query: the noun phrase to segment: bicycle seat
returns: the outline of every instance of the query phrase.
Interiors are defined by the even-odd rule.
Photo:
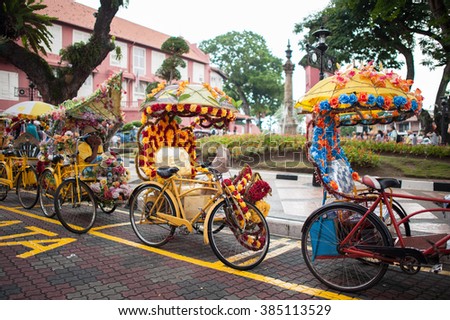
[[[402,186],[401,185],[400,181],[394,178],[378,178],[366,175],[362,177],[362,183],[371,188],[378,190],[382,190],[386,188],[399,188]]]
[[[159,176],[163,178],[169,178],[173,175],[177,173],[180,169],[177,167],[158,167],[156,171]]]

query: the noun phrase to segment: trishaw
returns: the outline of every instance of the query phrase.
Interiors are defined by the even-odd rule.
[[[120,157],[110,152],[105,152],[97,159],[96,163],[85,165],[78,164],[78,145],[88,137],[83,134],[83,129],[89,126],[101,129],[102,139],[105,140],[108,129],[119,127],[123,121],[122,114],[120,107],[121,95],[122,73],[111,76],[89,97],[80,101],[69,100],[60,105],[50,116],[53,124],[51,138],[40,145],[41,151],[41,171],[39,182],[39,200],[42,211],[46,216],[51,217],[56,214],[64,227],[75,233],[85,233],[92,227],[95,221],[98,206],[106,213],[112,213],[119,204],[125,203],[131,193],[131,189],[127,183],[130,174],[125,168]]]
[[[319,180],[327,194],[334,196],[334,201],[328,203],[313,212],[304,223],[302,230],[302,253],[306,264],[315,277],[329,287],[341,291],[353,292],[367,289],[378,283],[387,271],[389,265],[397,267],[407,274],[415,274],[423,267],[427,267],[436,272],[443,269],[439,258],[450,253],[450,234],[425,234],[411,235],[410,219],[424,213],[442,213],[450,212],[450,200],[445,198],[416,196],[406,193],[395,192],[391,189],[402,186],[397,179],[366,176],[361,177],[353,171],[340,145],[339,127],[360,124],[366,125],[385,124],[404,120],[421,112],[422,98],[420,90],[410,91],[411,81],[402,80],[396,73],[376,71],[373,65],[369,64],[358,69],[351,68],[319,82],[297,104],[302,110],[313,114],[313,134],[309,149],[309,157],[314,165]],[[411,212],[406,212],[397,199],[407,199],[442,204]]]
[[[7,197],[8,191],[14,189],[22,206],[27,209],[31,209],[38,202],[38,176],[35,169],[39,147],[39,139],[25,130],[27,124],[31,126],[36,126],[33,122],[37,121],[37,117],[33,115],[23,114],[17,114],[13,115],[6,113],[5,118],[1,118],[0,131],[2,135],[1,141],[0,170],[0,201],[2,201]]]
[[[175,231],[179,229],[179,234],[188,234],[196,232],[203,235],[204,243],[209,244],[218,258],[226,265],[239,270],[249,270],[262,262],[269,248],[269,230],[265,217],[269,210],[263,198],[270,192],[270,186],[248,167],[243,168],[239,175],[232,179],[224,179],[223,174],[227,173],[227,150],[219,148],[215,159],[210,163],[197,163],[196,144],[193,131],[195,127],[223,129],[228,127],[229,123],[235,119],[235,109],[230,98],[221,91],[206,84],[190,84],[186,81],[171,86],[161,81],[152,91],[142,105],[142,125],[138,133],[139,152],[136,159],[136,169],[139,175],[145,182],[136,187],[130,198],[130,219],[132,227],[139,239],[147,245],[158,247],[175,238]],[[181,118],[195,120],[189,125],[183,126],[180,122]],[[261,212],[260,208],[266,208],[265,213]]]

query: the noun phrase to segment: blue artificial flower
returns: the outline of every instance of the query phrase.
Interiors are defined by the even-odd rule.
[[[393,100],[394,104],[396,107],[400,107],[406,104],[407,100],[405,97],[399,96],[395,96]]]
[[[367,104],[370,105],[374,105],[376,101],[376,99],[374,95],[373,94],[369,94],[368,97]]]
[[[411,104],[411,108],[414,112],[415,111],[418,109],[418,104],[416,100],[412,100]]]
[[[350,97],[346,94],[341,94],[339,97],[339,103],[344,104],[346,104],[350,103]]]
[[[356,103],[358,100],[357,96],[355,95],[357,94],[352,93],[351,95],[350,93],[349,99],[349,103],[352,104]]]
[[[385,100],[383,96],[378,96],[376,99],[376,101],[377,105],[381,107],[384,106]]]
[[[323,111],[327,111],[331,110],[330,104],[329,104],[328,100],[322,100],[324,101],[320,102],[320,110]]]

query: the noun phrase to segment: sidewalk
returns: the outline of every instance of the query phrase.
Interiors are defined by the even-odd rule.
[[[272,196],[269,196],[266,200],[271,206],[270,212],[267,218],[271,234],[281,236],[298,239],[301,237],[301,228],[304,222],[313,211],[322,206],[323,196],[322,188],[312,186],[312,175],[281,172],[265,171],[258,171],[264,180],[268,182],[272,188]],[[423,213],[417,218],[413,219],[411,224],[412,231],[444,233],[450,233],[450,213],[445,216],[441,213],[434,214],[430,213]],[[425,196],[442,197],[447,194],[450,194],[450,183],[442,182],[437,183],[429,181],[420,181],[405,179],[403,178],[401,192],[419,192]],[[399,201],[406,210],[419,210],[420,204],[415,201],[407,200]],[[134,167],[134,163],[130,163],[131,183],[133,187],[141,182]],[[230,174],[232,175],[236,174],[237,170],[231,169]]]

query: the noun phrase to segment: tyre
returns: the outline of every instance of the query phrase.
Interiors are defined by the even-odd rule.
[[[211,248],[220,261],[228,266],[238,270],[249,270],[260,264],[264,259],[268,251],[270,239],[269,229],[266,221],[262,213],[252,204],[246,203],[252,217],[243,230],[240,229],[235,226],[235,220],[228,215],[233,214],[232,204],[227,200],[219,202],[213,209],[208,221],[208,237]]]
[[[132,227],[138,238],[144,243],[153,247],[160,247],[169,241],[173,236],[176,227],[169,224],[168,222],[158,218],[155,213],[159,212],[175,216],[176,216],[176,210],[173,201],[167,192],[162,193],[162,189],[159,185],[150,183],[137,188],[132,194],[130,202],[130,219]]]
[[[0,201],[2,201],[6,199],[8,193],[9,187],[8,185],[4,184],[0,184]],[[0,178],[3,179],[7,179],[7,171],[6,167],[4,163],[0,163]]]
[[[63,226],[70,231],[79,234],[86,233],[94,224],[96,216],[96,204],[94,194],[87,184],[82,181],[73,178],[65,180],[57,187],[54,203],[55,210],[58,217]]]
[[[33,167],[28,167],[23,171],[19,174],[16,187],[18,197],[21,204],[25,209],[30,209],[34,207],[38,201],[39,196],[38,189],[38,177],[36,171]]]
[[[113,205],[106,203],[98,202],[99,206],[103,213],[110,214],[114,212],[117,207],[117,205]]]
[[[303,257],[308,268],[317,279],[329,287],[339,291],[348,292],[355,292],[367,289],[378,283],[387,271],[389,265],[374,258],[365,258],[355,255],[351,256],[341,252],[340,243],[360,220],[366,211],[364,207],[351,203],[331,203],[317,210],[306,220],[302,230],[302,238],[301,245]],[[346,246],[366,245],[375,246],[392,246],[392,238],[386,227],[378,217],[371,213],[361,225],[356,233]]]
[[[39,177],[39,201],[41,209],[44,215],[51,218],[56,214],[54,207],[54,199],[57,187],[53,171],[46,168]]]

